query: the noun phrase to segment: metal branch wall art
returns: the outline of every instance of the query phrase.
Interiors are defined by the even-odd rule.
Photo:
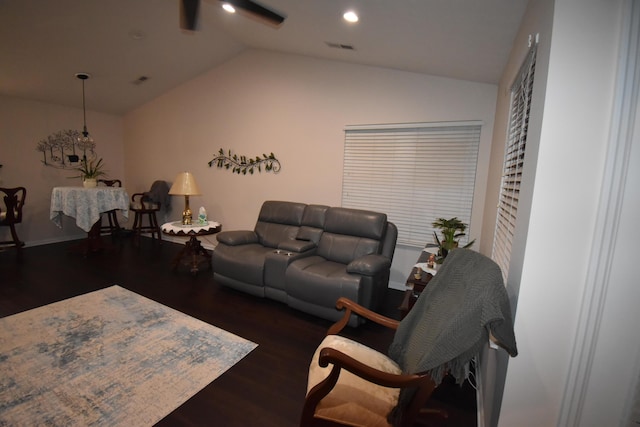
[[[214,163],[219,168],[232,169],[230,170],[234,173],[246,175],[248,173],[253,174],[256,169],[261,172],[263,166],[265,171],[271,171],[277,174],[281,168],[280,162],[272,152],[268,155],[257,156],[254,158],[248,158],[244,156],[233,155],[229,149],[226,155],[224,150],[220,149],[217,156],[208,162],[209,167],[213,167]]]
[[[80,132],[76,130],[62,130],[52,134],[37,143],[36,151],[41,152],[43,156],[42,161],[44,165],[64,169],[76,168],[82,158],[94,161],[97,156],[95,150],[96,143],[92,141],[83,141]]]

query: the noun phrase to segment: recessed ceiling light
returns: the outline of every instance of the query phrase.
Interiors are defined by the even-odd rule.
[[[236,11],[236,10],[231,4],[227,3],[223,3],[222,6],[222,8],[226,11],[230,13],[235,13]]]
[[[358,22],[359,19],[357,14],[353,11],[348,11],[343,14],[343,18],[347,21],[353,23]]]

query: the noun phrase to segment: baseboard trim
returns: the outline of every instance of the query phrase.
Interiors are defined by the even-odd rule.
[[[395,282],[390,281],[388,285],[389,288],[392,289],[401,291],[405,291],[407,289],[405,283]]]
[[[25,241],[25,247],[31,247],[51,244],[60,243],[73,240],[77,240],[81,239],[86,238],[86,234],[79,234],[77,235],[65,236],[57,238],[53,238],[31,241]]]
[[[53,238],[31,241],[26,241],[24,247],[32,247],[51,244],[62,243],[67,241],[83,239],[86,238],[86,234],[78,234],[80,235],[75,235]],[[184,237],[179,237],[173,236],[163,235],[163,240],[169,241],[173,243],[182,244],[186,243],[187,239]],[[214,243],[205,241],[199,239],[202,245],[205,249],[213,251],[216,245]],[[152,236],[144,234],[140,236],[143,238],[150,238]]]
[[[483,386],[483,380],[482,371],[479,366],[479,357],[476,357],[477,364],[476,362],[475,376],[476,380],[476,402],[477,412],[476,427],[484,427],[485,425],[484,403]]]

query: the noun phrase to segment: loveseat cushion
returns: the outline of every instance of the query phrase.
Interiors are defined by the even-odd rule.
[[[343,264],[343,267],[355,259],[370,254],[377,254],[380,249],[380,242],[375,240],[345,235],[329,233],[325,231],[321,237],[318,247],[317,254],[323,258]]]
[[[328,206],[320,205],[308,205],[305,210],[302,221],[302,225],[299,230],[296,236],[296,239],[310,241],[317,244],[323,231],[326,213],[329,208]]]
[[[256,233],[252,231],[246,230],[234,230],[230,231],[226,231],[218,233],[215,239],[220,243],[233,246],[249,244],[250,243],[258,243],[258,237]]]
[[[324,231],[320,238],[316,254],[326,259],[347,265],[352,261],[365,255],[380,253],[387,224],[387,216],[381,213],[345,208],[331,208],[326,212]]]
[[[383,239],[387,225],[387,214],[362,210],[346,208],[332,207],[326,213],[324,228],[324,232],[367,238],[379,241]]]
[[[263,203],[254,231],[258,237],[258,241],[264,246],[271,248],[277,248],[280,243],[287,240],[294,240],[302,223],[302,219],[306,205],[302,203],[279,201],[267,201]]]
[[[305,209],[307,205],[303,203],[280,201],[265,201],[262,206],[258,217],[258,221],[276,223],[280,224],[301,225]]]
[[[347,273],[345,264],[329,261],[319,256],[311,256],[296,260],[290,264],[285,273],[285,287],[288,295],[297,300],[312,302],[316,305],[335,309],[335,303],[339,297],[344,296],[354,301],[363,301],[361,282],[361,276]]]
[[[267,253],[273,252],[273,248],[267,248],[257,243],[236,246],[218,245],[215,250],[213,260],[213,269],[215,273],[252,285],[263,287],[263,269],[265,258]]]
[[[299,228],[295,226],[262,222],[258,222],[256,225],[255,231],[258,236],[260,244],[266,247],[273,248],[278,248],[282,242],[289,240],[295,240]]]

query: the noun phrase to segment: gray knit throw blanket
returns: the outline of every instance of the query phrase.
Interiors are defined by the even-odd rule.
[[[146,197],[145,201],[150,201],[156,203],[160,203],[160,210],[166,215],[170,211],[171,207],[171,197],[168,193],[169,191],[169,187],[165,180],[158,180],[154,181],[149,191],[144,193],[145,198]]]
[[[398,363],[404,373],[415,373],[428,372],[436,384],[440,384],[445,374],[450,373],[460,385],[469,375],[469,361],[487,344],[490,331],[499,344],[513,357],[517,356],[517,351],[510,305],[500,269],[491,259],[472,250],[460,248],[450,252],[436,275],[428,284],[407,316],[401,321],[389,350],[389,356]],[[399,404],[391,418],[397,420],[402,407],[408,403],[416,390],[402,390]]]

